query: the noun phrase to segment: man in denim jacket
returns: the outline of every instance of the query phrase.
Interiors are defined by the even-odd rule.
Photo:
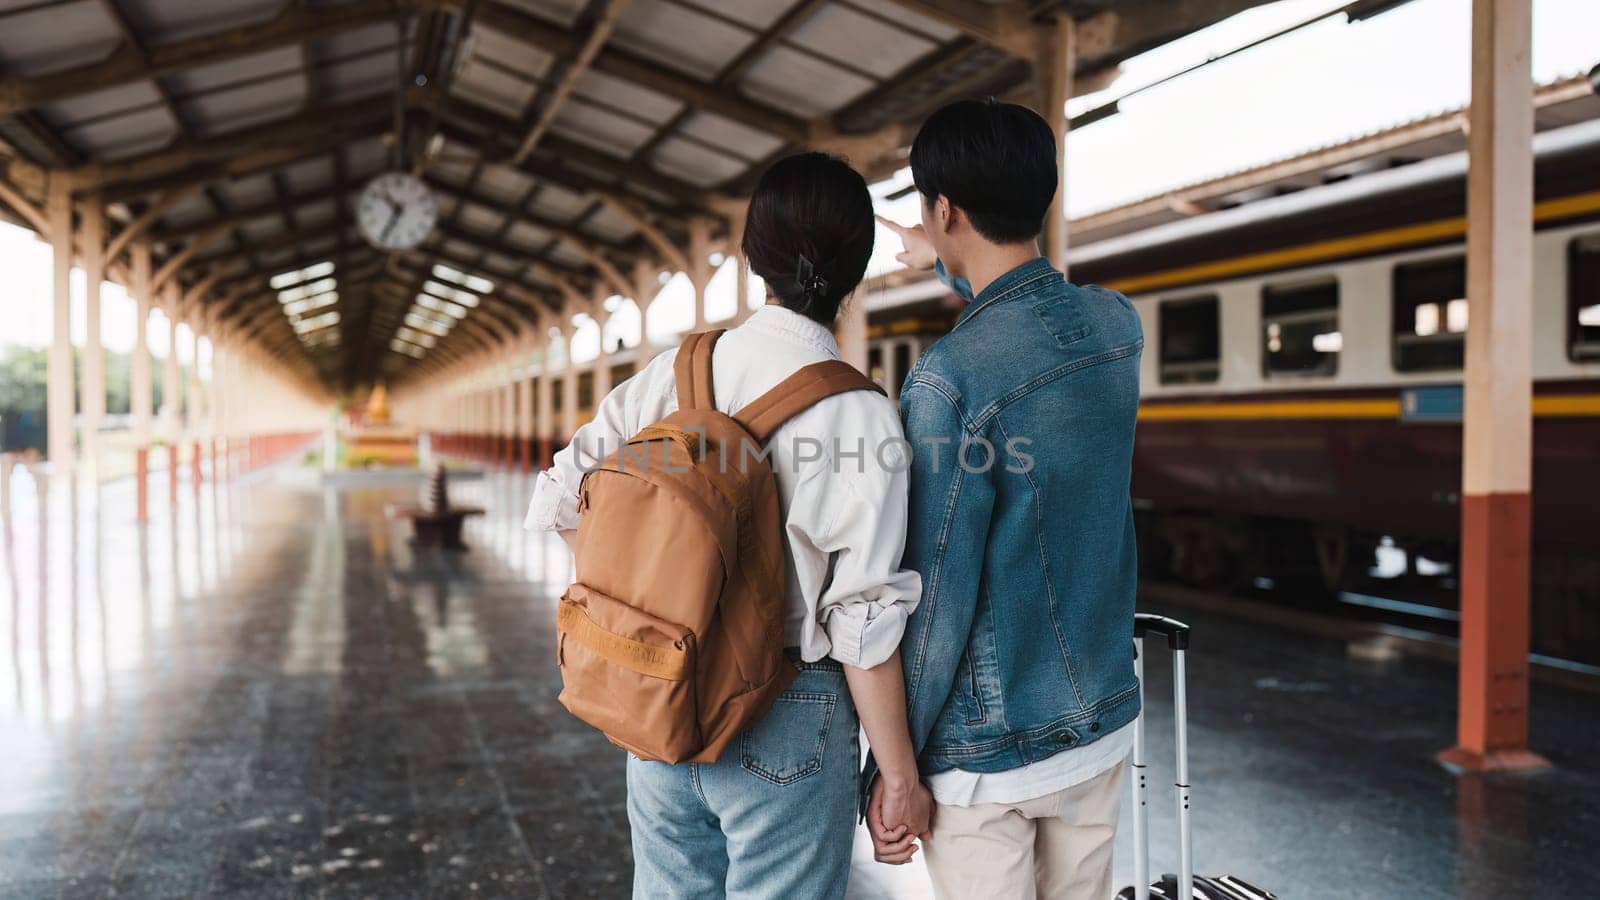
[[[902,263],[932,267],[968,303],[951,332],[927,350],[906,378],[900,399],[913,454],[909,529],[904,566],[921,572],[925,590],[902,644],[912,738],[937,805],[925,855],[938,897],[1110,897],[1111,856],[1123,770],[1139,705],[1131,643],[1137,566],[1129,481],[1139,391],[1140,321],[1128,299],[1110,290],[1073,285],[1039,253],[1036,239],[1057,188],[1059,151],[1047,122],[1027,108],[990,101],[965,101],[940,109],[923,125],[911,149],[911,168],[922,201],[922,227],[891,226],[905,242]],[[901,863],[912,853],[910,837],[882,827],[868,808],[879,859]]]

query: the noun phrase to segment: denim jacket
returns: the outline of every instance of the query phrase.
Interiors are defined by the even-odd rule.
[[[908,624],[902,648],[912,738],[924,775],[955,768],[981,773],[1009,770],[1094,741],[1133,720],[1139,708],[1131,649],[1137,561],[1129,487],[1143,341],[1140,320],[1127,298],[1106,288],[1073,286],[1042,257],[1003,274],[974,299],[964,281],[939,274],[970,302],[951,331],[926,351],[908,375],[901,395],[902,413],[913,450],[909,529],[904,565],[923,574],[924,597]]]

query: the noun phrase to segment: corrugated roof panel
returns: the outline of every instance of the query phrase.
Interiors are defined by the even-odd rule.
[[[485,165],[479,174],[479,189],[495,197],[511,203],[520,202],[521,199],[534,184],[534,179],[530,176],[504,164]]]
[[[614,243],[619,243],[633,237],[638,231],[635,225],[608,203],[603,203],[583,223],[581,230],[606,239]]]
[[[700,111],[688,117],[679,127],[678,133],[726,149],[730,152],[749,160],[765,159],[784,145],[783,140],[767,133],[715,113]]]
[[[472,161],[478,157],[477,151],[465,144],[447,140],[440,153],[431,166],[429,172],[431,176],[438,177],[452,184],[463,185],[470,176],[474,166]]]
[[[237,230],[250,242],[263,242],[285,231],[285,226],[280,215],[276,212],[240,223]]]
[[[285,168],[283,173],[291,188],[296,193],[305,193],[332,184],[335,174],[331,156],[324,155],[296,163]]]
[[[482,205],[467,200],[457,215],[458,220],[471,231],[483,234],[492,234],[500,228],[504,221],[504,216]]]
[[[755,39],[753,33],[702,13],[657,0],[634,0],[622,17],[613,35],[616,44],[672,68],[709,80]]]
[[[518,220],[508,231],[506,235],[507,241],[518,248],[533,252],[538,250],[547,244],[552,236],[550,232],[534,224]]]
[[[387,169],[392,159],[389,149],[380,138],[373,137],[346,145],[344,149],[348,173],[352,179],[361,179]]]
[[[929,18],[909,11],[903,5],[892,0],[849,0],[852,6],[875,14],[880,18],[920,33],[942,44],[956,40],[962,35],[958,30]]]
[[[276,195],[272,180],[267,174],[256,174],[230,180],[219,184],[217,188],[218,192],[231,207],[254,207],[271,201]]]
[[[781,45],[767,50],[746,71],[740,86],[745,93],[767,105],[809,118],[836,111],[874,87],[874,82]]]
[[[572,25],[587,4],[587,0],[501,0],[507,5],[521,9],[543,19],[568,27]]]
[[[337,210],[336,204],[331,200],[327,200],[302,206],[294,211],[294,219],[298,226],[304,228],[312,228],[332,222]]]
[[[544,181],[530,202],[528,208],[532,211],[548,219],[566,224],[587,209],[591,203],[584,195],[552,182]]]
[[[451,96],[493,111],[502,116],[513,118],[520,118],[524,110],[533,99],[536,89],[533,85],[481,64],[469,63],[450,84],[449,92]]]
[[[148,81],[136,81],[92,93],[69,98],[40,107],[39,112],[47,123],[55,127],[67,127],[93,119],[110,119],[149,107],[160,106],[163,102],[153,83]]]
[[[446,254],[466,259],[476,258],[480,251],[475,245],[455,239],[448,238],[441,241],[440,245]]]
[[[384,23],[336,32],[317,39],[312,45],[318,59],[342,57],[383,48],[393,48],[397,42],[406,43],[399,30],[394,24]],[[393,66],[393,56],[389,55],[390,62]]]
[[[552,127],[556,132],[613,156],[625,159],[654,134],[654,129],[643,124],[625,119],[574,99],[563,105],[558,112]]]
[[[203,192],[197,192],[188,195],[161,218],[162,223],[169,227],[180,227],[215,218],[219,212]]]
[[[547,254],[550,258],[569,267],[574,268],[586,267],[588,263],[586,258],[581,254],[565,243],[559,243]]]
[[[206,136],[212,136],[294,116],[304,108],[307,100],[306,84],[300,74],[296,74],[262,83],[247,85],[180,101],[179,105],[185,120],[195,126],[195,130]]]
[[[167,84],[181,97],[214,88],[230,86],[263,78],[304,70],[304,59],[298,46],[289,46],[243,56],[208,65],[181,71],[166,77]]]
[[[577,81],[573,91],[573,97],[598,101],[600,105],[626,110],[632,114],[657,123],[665,123],[678,114],[684,105],[681,101],[642,86],[591,69],[584,72]]]
[[[63,130],[62,136],[80,150],[93,157],[111,160],[128,158],[156,150],[168,144],[178,136],[177,124],[168,110],[162,105],[114,118],[94,120],[79,126]]]
[[[516,275],[520,270],[526,266],[526,261],[521,261],[495,253],[489,253],[483,259],[481,265],[492,273],[503,277]]]
[[[477,60],[479,65],[494,64],[533,79],[541,79],[545,77],[554,59],[548,51],[493,28],[475,24],[471,32],[469,64],[472,60]]]
[[[250,24],[264,22],[277,16],[284,8],[283,0],[207,0],[203,3],[196,3],[192,0],[115,0],[125,15],[149,45],[155,46]]]
[[[698,7],[704,9],[714,9],[726,17],[735,20],[758,30],[764,30],[790,9],[798,4],[802,0],[740,0],[736,3],[722,2],[718,0],[688,0],[685,5]]]
[[[85,0],[85,2],[46,6],[31,12],[9,16],[0,32],[0,65],[7,74],[27,77],[77,67],[101,60],[113,51],[122,39],[116,24],[107,16],[99,1]]]
[[[652,154],[651,163],[656,169],[701,187],[713,187],[742,174],[750,167],[745,162],[717,153],[707,151],[702,145],[679,138],[669,138],[661,143]]]
[[[366,57],[335,65],[317,68],[313,76],[318,101],[333,104],[347,103],[365,97],[392,93],[398,78],[395,55],[391,53]]]
[[[938,46],[933,40],[891,25],[878,19],[835,4],[824,7],[790,35],[792,42],[834,59],[844,61],[886,80]]]

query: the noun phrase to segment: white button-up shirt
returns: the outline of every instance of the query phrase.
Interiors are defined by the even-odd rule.
[[[772,438],[769,462],[776,478],[783,520],[788,572],[785,641],[810,662],[827,656],[854,667],[871,668],[885,661],[899,645],[906,621],[920,599],[920,575],[900,568],[907,527],[909,449],[894,403],[876,392],[858,391],[828,397],[780,427]],[[540,474],[525,524],[528,529],[565,531],[578,527],[577,492],[583,473],[638,431],[678,409],[673,368],[676,350],[668,350],[608,394],[598,405],[594,419],[579,429],[548,470]],[[768,304],[718,340],[713,359],[714,404],[724,413],[735,413],[805,365],[839,357],[839,348],[828,328],[782,307]]]

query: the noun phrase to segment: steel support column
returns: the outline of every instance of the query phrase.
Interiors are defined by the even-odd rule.
[[[1468,770],[1535,767],[1545,763],[1527,750],[1530,627],[1532,319],[1533,91],[1531,72],[1531,0],[1473,0],[1472,94],[1469,111],[1468,236],[1468,295],[1470,315],[1466,344],[1460,603],[1462,613],[1457,746],[1440,754],[1445,765]]]

